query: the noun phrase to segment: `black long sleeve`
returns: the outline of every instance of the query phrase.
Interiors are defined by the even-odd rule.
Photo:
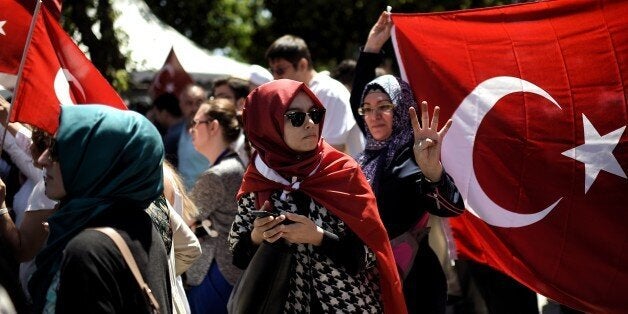
[[[376,74],[375,69],[382,63],[383,57],[383,53],[371,53],[360,51],[360,55],[356,64],[355,73],[350,99],[350,102],[353,115],[359,127],[363,134],[366,134],[366,126],[363,117],[358,114],[358,109],[361,105],[361,100],[364,89],[367,84],[375,78]]]

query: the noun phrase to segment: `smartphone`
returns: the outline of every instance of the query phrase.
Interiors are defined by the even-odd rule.
[[[268,211],[262,210],[250,210],[252,211],[248,211],[257,218],[261,218],[265,217],[274,216],[274,214]]]

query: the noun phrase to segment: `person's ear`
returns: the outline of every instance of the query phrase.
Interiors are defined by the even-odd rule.
[[[297,66],[297,70],[300,71],[304,71],[308,70],[309,66],[308,60],[305,58],[301,58],[298,63]]]
[[[213,134],[216,130],[220,130],[220,127],[219,122],[216,118],[209,123],[210,130]]]

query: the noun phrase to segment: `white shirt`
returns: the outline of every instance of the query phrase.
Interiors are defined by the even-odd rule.
[[[345,145],[349,155],[354,156],[364,149],[365,141],[363,136],[358,128],[350,107],[350,93],[343,84],[323,73],[317,73],[308,84],[309,87],[322,103],[326,110],[324,125],[322,132],[322,136],[330,145]],[[355,128],[357,132],[351,130]]]

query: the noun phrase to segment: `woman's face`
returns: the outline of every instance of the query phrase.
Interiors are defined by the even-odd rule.
[[[391,136],[393,128],[393,106],[389,96],[385,93],[380,91],[372,91],[367,94],[362,105],[362,109],[364,113],[364,119],[371,134],[375,140],[380,141],[388,139]]]
[[[39,157],[37,162],[44,168],[45,193],[48,198],[55,200],[60,200],[67,195],[64,184],[59,162],[54,148],[55,144],[53,139],[50,146],[44,150],[44,151]]]
[[[208,144],[210,137],[209,127],[210,127],[209,123],[211,123],[210,119],[206,117],[202,110],[198,110],[193,119],[190,126],[189,130],[192,140],[192,142],[196,150],[199,151]]]
[[[290,105],[284,116],[284,131],[283,138],[286,144],[293,150],[299,152],[306,152],[314,150],[317,146],[319,141],[319,119],[313,119],[310,115],[313,108],[313,100],[303,92],[299,92]],[[302,125],[298,126],[294,126],[289,116],[299,115],[299,113],[307,113]]]

